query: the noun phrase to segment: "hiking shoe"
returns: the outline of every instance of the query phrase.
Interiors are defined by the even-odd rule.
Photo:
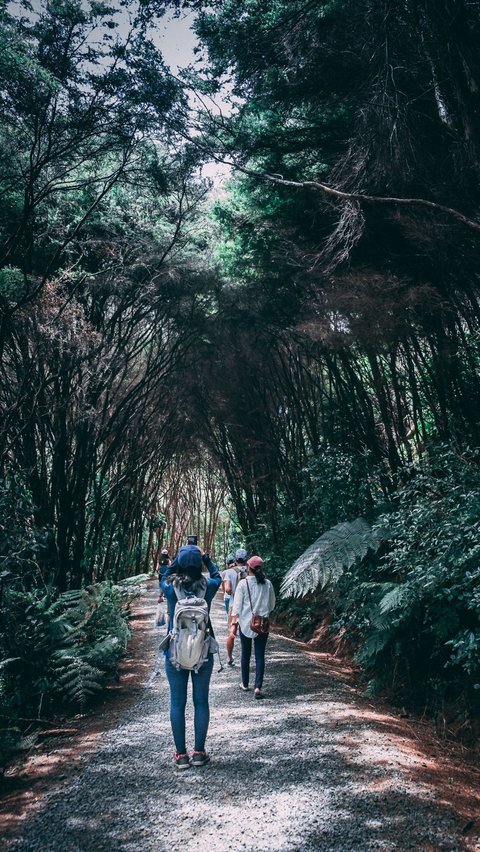
[[[236,666],[235,665],[235,662],[233,658],[231,660],[227,660],[227,666],[232,667]]]
[[[175,762],[176,766],[179,770],[190,768],[190,759],[188,753],[181,754],[175,753]]]
[[[250,691],[250,687],[242,685],[244,684],[242,682],[240,685],[240,689],[243,691]]]
[[[258,699],[263,699],[264,697],[264,695],[259,688],[256,688],[254,694],[255,698]]]
[[[210,761],[210,756],[204,751],[193,751],[191,761],[191,765],[195,767],[199,767],[204,765]]]

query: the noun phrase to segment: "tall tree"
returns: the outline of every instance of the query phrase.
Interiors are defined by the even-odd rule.
[[[337,0],[333,3],[244,1],[194,5],[199,11],[197,31],[208,53],[207,84],[213,92],[228,77],[234,103],[231,116],[204,113],[203,146],[220,159],[234,160],[243,176],[234,178],[228,199],[218,203],[216,213],[223,237],[218,256],[228,283],[221,296],[220,363],[233,362],[229,386],[215,378],[223,400],[216,418],[221,439],[219,453],[242,480],[245,526],[254,525],[260,506],[275,503],[275,489],[295,493],[298,466],[285,464],[286,457],[300,461],[308,452],[317,452],[322,439],[386,460],[392,472],[421,450],[429,435],[477,442],[479,436],[478,329],[479,310],[476,265],[479,197],[476,114],[476,63],[473,48],[480,26],[479,10],[462,2],[414,3]],[[225,351],[230,348],[255,367],[254,376]],[[259,503],[244,490],[249,482],[263,493]],[[252,455],[267,461],[268,473],[256,468]]]
[[[182,126],[185,100],[177,83],[166,69],[151,37],[155,9],[162,11],[163,4],[127,3],[119,27],[114,8],[102,4],[57,0],[32,11],[27,3],[21,18],[1,9],[5,40],[0,131],[5,142],[0,163],[0,185],[5,200],[0,227],[2,249],[0,275],[1,346],[0,401],[4,415],[0,429],[2,470],[25,478],[33,498],[38,523],[52,529],[51,579],[62,588],[123,571],[124,556],[142,541],[145,514],[150,512],[152,471],[165,467],[183,436],[172,428],[172,411],[163,401],[174,392],[174,373],[193,341],[196,325],[190,320],[207,277],[194,253],[202,228],[193,237],[189,232],[207,188],[194,176],[196,161],[187,145],[170,146],[171,134]]]

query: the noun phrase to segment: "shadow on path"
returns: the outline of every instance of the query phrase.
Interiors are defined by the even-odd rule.
[[[462,821],[436,783],[437,764],[407,733],[402,722],[361,700],[346,680],[329,675],[329,664],[282,638],[272,635],[267,646],[266,699],[261,703],[239,689],[239,667],[213,674],[211,694],[211,721],[208,744],[213,760],[205,768],[178,773],[172,763],[173,747],[168,719],[168,687],[163,673],[150,689],[138,688],[138,671],[146,682],[154,657],[159,634],[151,628],[155,599],[152,592],[142,641],[136,649],[138,665],[132,677],[133,695],[106,710],[105,719],[100,718],[86,754],[71,752],[72,768],[52,786],[46,785],[41,806],[22,823],[21,835],[8,841],[6,849],[57,852],[179,850],[218,852],[243,849],[258,852],[331,852],[379,850],[474,850],[477,842],[460,836]],[[214,603],[213,618],[218,637],[223,645],[226,625],[220,600]],[[192,709],[189,705],[186,724],[192,741]]]

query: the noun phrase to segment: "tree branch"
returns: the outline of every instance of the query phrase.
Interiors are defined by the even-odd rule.
[[[252,170],[212,154],[216,162],[222,163],[249,176],[261,179],[274,184],[300,189],[310,188],[321,192],[325,195],[340,200],[362,203],[390,205],[416,206],[426,208],[453,218],[470,229],[480,232],[480,222],[469,218],[454,208],[425,199],[412,197],[403,197],[375,196],[366,194],[345,192],[323,183],[311,180],[301,181],[287,180],[278,175],[273,175]]]

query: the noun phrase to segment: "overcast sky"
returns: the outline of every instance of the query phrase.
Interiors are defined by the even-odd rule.
[[[158,20],[156,30],[151,30],[150,35],[160,50],[165,62],[170,68],[172,73],[177,76],[180,70],[196,62],[196,56],[193,49],[198,45],[198,41],[192,30],[195,14],[191,11],[186,11],[181,13],[179,17],[173,17],[173,12]],[[217,186],[231,173],[228,167],[211,163],[204,166],[203,175],[212,178]],[[113,19],[117,22],[118,34],[126,34],[129,28],[129,12],[119,6],[118,0],[110,0],[111,6],[119,10]],[[208,102],[208,108],[214,112],[221,111],[227,115],[230,111],[230,106],[223,101],[221,97],[216,96],[216,102]],[[26,14],[25,8],[21,8],[19,3],[14,0],[8,4],[8,9],[12,14],[20,16]],[[31,15],[34,16],[44,9],[46,0],[31,0]],[[190,99],[192,106],[196,106],[193,92]]]
[[[174,74],[177,74],[179,70],[195,62],[194,48],[198,45],[198,41],[192,30],[192,26],[195,18],[194,13],[190,11],[177,18],[166,16],[160,21],[158,28],[158,34],[155,39],[162,53],[164,60]],[[203,170],[204,175],[212,179],[217,186],[230,176],[231,171],[228,167],[214,163],[204,165]],[[230,111],[230,106],[217,96],[216,101],[208,103],[208,107],[214,112],[220,110],[227,115]],[[194,97],[190,100],[194,105]]]
[[[183,14],[178,18],[173,18],[165,16],[160,22],[158,28],[158,43],[166,63],[170,66],[174,74],[181,68],[193,63],[195,58],[193,51],[198,42],[191,28],[194,21],[194,16],[191,11],[187,14]]]

